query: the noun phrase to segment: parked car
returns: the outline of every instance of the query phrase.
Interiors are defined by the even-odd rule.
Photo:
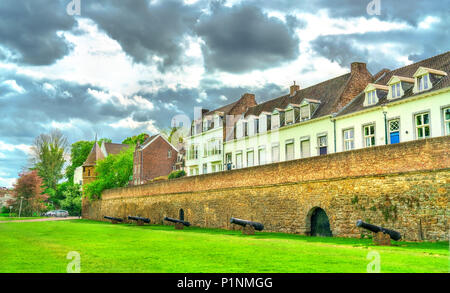
[[[68,217],[69,215],[68,211],[64,210],[56,210],[55,213],[55,217]]]
[[[44,214],[45,216],[50,217],[65,217],[69,216],[69,215],[68,211],[64,210],[52,210],[54,211],[50,211]]]

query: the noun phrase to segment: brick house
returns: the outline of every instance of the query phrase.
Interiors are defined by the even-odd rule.
[[[112,154],[119,154],[123,150],[127,149],[130,146],[126,144],[108,143],[103,142],[100,147],[96,140],[86,160],[82,166],[82,185],[87,184],[95,180],[96,180],[95,168],[97,161],[101,160]]]
[[[133,185],[138,185],[143,184],[157,177],[169,175],[176,167],[179,162],[178,149],[169,142],[165,137],[159,134],[147,138],[142,144],[137,145],[134,153],[133,166]]]

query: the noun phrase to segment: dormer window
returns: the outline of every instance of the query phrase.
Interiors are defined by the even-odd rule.
[[[271,120],[271,116],[269,113],[265,112],[259,115],[259,127],[258,132],[261,133],[266,132],[266,131],[271,129],[271,123],[270,125]]]
[[[292,108],[288,108],[285,113],[285,123],[286,125],[291,124],[295,123],[294,122],[294,109]]]
[[[367,105],[373,105],[377,103],[378,99],[377,100],[376,90],[372,90],[367,93]]]
[[[398,83],[391,86],[391,97],[393,98],[397,98],[401,96],[400,87],[401,87],[400,83]]]
[[[304,105],[303,104],[300,108],[300,120],[302,121],[310,119],[310,105],[308,104]]]
[[[271,129],[276,129],[280,127],[280,113],[278,111],[274,111],[271,117]]]
[[[419,68],[414,75],[415,79],[415,83],[413,92],[416,93],[423,91],[429,90],[433,87],[433,83],[435,82],[444,76],[447,76],[447,73],[444,71],[428,68],[423,67],[419,67]]]
[[[421,91],[429,89],[429,75],[427,74],[424,75],[417,78],[418,87],[419,91]]]

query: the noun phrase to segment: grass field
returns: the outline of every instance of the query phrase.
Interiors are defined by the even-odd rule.
[[[21,218],[17,217],[1,217],[0,215],[0,221],[6,221],[19,220],[23,220],[38,219],[47,218],[45,217],[19,217]]]
[[[449,242],[427,243],[414,243],[398,242],[395,246],[387,247],[372,246],[370,239],[321,238],[275,233],[258,233],[253,236],[243,236],[240,232],[215,229],[188,228],[184,230],[174,230],[172,226],[140,226],[124,224],[115,225],[85,220],[73,220],[71,221],[16,223],[0,223],[0,249],[1,253],[0,272],[66,272],[66,267],[70,260],[66,259],[68,252],[75,251],[81,255],[81,272],[149,272],[180,273],[215,272],[219,273],[306,272],[366,272],[366,268],[371,260],[366,258],[369,251],[377,251],[380,256],[381,272],[449,272]]]

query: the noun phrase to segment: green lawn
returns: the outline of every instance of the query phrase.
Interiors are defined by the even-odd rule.
[[[370,240],[362,239],[328,238],[319,238],[285,234],[259,232],[253,236],[243,236],[240,232],[215,229],[188,228],[182,231],[174,230],[172,226],[140,226],[124,224],[115,225],[85,220],[19,223],[0,223],[0,249],[1,253],[0,272],[65,272],[69,260],[65,259],[69,251],[78,251],[81,256],[81,272],[145,272],[188,273],[207,272],[229,273],[243,272],[247,273],[282,272],[366,272],[366,267],[371,260],[366,259],[369,251],[377,251],[380,255],[381,272],[449,272],[449,242],[427,243],[410,243],[400,242],[390,247],[373,246]]]
[[[0,215],[0,221],[6,221],[19,220],[23,220],[38,219],[47,218],[45,217],[19,217],[21,218],[17,217],[1,217]]]

